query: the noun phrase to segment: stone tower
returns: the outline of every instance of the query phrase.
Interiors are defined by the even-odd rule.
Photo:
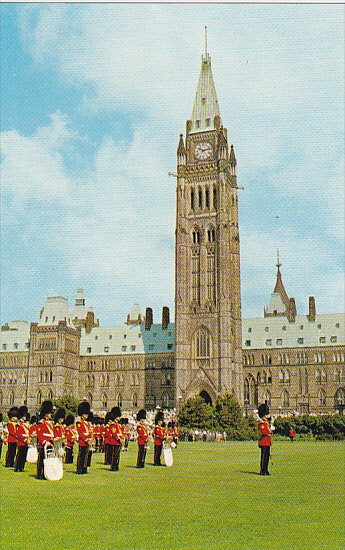
[[[231,391],[242,404],[242,363],[240,277],[240,244],[239,240],[236,160],[233,146],[228,146],[227,130],[223,127],[211,69],[211,60],[207,51],[205,39],[205,53],[202,57],[201,72],[195,98],[191,120],[186,122],[186,139],[181,133],[177,154],[176,266],[175,297],[176,317],[175,321],[176,337],[176,403],[181,404],[186,398],[200,394],[208,401],[212,401],[219,395]]]

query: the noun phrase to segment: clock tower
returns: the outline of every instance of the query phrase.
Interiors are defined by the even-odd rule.
[[[242,348],[241,325],[240,270],[240,244],[239,240],[236,160],[233,146],[228,146],[227,130],[223,127],[211,69],[211,59],[205,46],[205,53],[202,57],[201,72],[195,98],[191,119],[187,121],[185,139],[181,133],[177,153],[177,184],[175,306],[176,310],[175,326],[176,334],[175,344],[176,362],[176,403],[180,404],[189,397],[201,395],[209,402],[213,402],[217,396],[226,393],[233,393],[242,404]]]

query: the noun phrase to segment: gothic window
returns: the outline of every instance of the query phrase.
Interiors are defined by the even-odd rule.
[[[47,396],[47,398],[48,400],[52,400],[53,398],[53,394],[52,390],[49,390]]]
[[[315,372],[315,380],[317,384],[320,384],[321,382],[321,374],[319,369],[316,369]]]
[[[196,303],[196,304],[200,304],[200,251],[197,249],[193,249],[192,252],[192,301]]]
[[[167,408],[168,407],[169,407],[170,398],[168,393],[166,392],[162,394],[162,402],[163,406]]]
[[[284,383],[286,384],[290,384],[290,374],[289,370],[284,370]]]
[[[253,376],[249,375],[250,376],[247,376],[244,382],[244,404],[249,405],[254,405],[256,406],[258,401],[257,396],[257,385]]]
[[[282,384],[284,383],[284,374],[283,370],[280,370],[279,373],[279,383]]]
[[[210,189],[206,188],[205,193],[205,205],[206,209],[209,209],[210,205],[209,196],[209,190]]]
[[[102,396],[102,406],[105,410],[108,406],[107,399],[107,395],[104,393]]]
[[[322,388],[319,393],[319,405],[323,406],[326,405],[326,393]]]
[[[49,381],[52,382],[53,378],[53,374],[51,369],[49,372]]]
[[[191,210],[194,210],[195,206],[194,191],[192,188],[191,193]]]
[[[14,393],[12,390],[9,395],[9,405],[13,405],[14,403]]]
[[[120,393],[118,393],[116,397],[116,400],[117,406],[121,408],[122,406],[122,394]]]
[[[136,393],[134,393],[132,397],[132,405],[133,407],[137,407],[138,405],[138,398]]]
[[[40,390],[39,390],[36,395],[36,403],[37,405],[41,405],[42,401],[42,395]]]
[[[210,302],[216,303],[216,270],[215,251],[214,247],[209,247],[207,250],[207,297]]]
[[[207,118],[206,121],[206,126],[210,126],[210,118]]]
[[[198,193],[198,205],[199,209],[202,209],[203,207],[203,197],[202,190],[203,189],[199,188]]]
[[[284,390],[281,395],[282,405],[282,407],[289,407],[289,394],[287,390]]]
[[[272,384],[272,374],[271,370],[268,370],[267,375],[267,384]]]
[[[213,243],[215,240],[215,231],[213,227],[209,227],[207,230],[207,234],[208,242]]]
[[[194,338],[194,358],[209,358],[211,354],[211,347],[212,349],[211,339],[210,335],[207,329],[202,327],[195,333]]]
[[[217,195],[217,191],[216,187],[214,187],[213,192],[213,205],[214,209],[217,209],[218,201]]]
[[[335,405],[338,406],[345,406],[345,391],[343,388],[339,388],[336,393],[335,396]]]
[[[195,244],[199,245],[201,241],[201,237],[200,232],[196,227],[193,231],[192,236],[193,244]]]

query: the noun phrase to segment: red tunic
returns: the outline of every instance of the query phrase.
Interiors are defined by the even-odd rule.
[[[12,421],[9,421],[7,425],[8,434],[7,441],[9,443],[15,443],[17,442],[16,433],[17,423]]]
[[[36,437],[37,433],[37,426],[36,424],[32,424],[29,428],[30,437],[32,437],[30,438]]]
[[[73,447],[75,442],[77,438],[77,436],[76,432],[74,428],[70,429],[71,428],[66,427],[65,433],[66,441],[66,446],[69,447]]]
[[[92,435],[88,422],[82,419],[81,421],[77,423],[77,430],[79,439],[78,440],[78,444],[83,447],[88,446],[88,443],[91,438],[92,440]]]
[[[20,447],[26,446],[30,437],[29,428],[25,423],[26,422],[20,422],[17,426],[16,432],[17,442],[17,446]]]
[[[271,434],[270,427],[268,421],[264,418],[259,421],[258,427],[260,432],[261,432],[259,440],[259,445],[260,447],[267,446],[271,446]]]
[[[165,428],[158,426],[156,426],[153,431],[154,439],[154,445],[158,446],[162,446],[164,440],[166,436],[166,433]]]
[[[122,438],[123,436],[121,426],[116,422],[115,422],[110,425],[110,444],[113,445],[121,445],[122,443]]]
[[[54,427],[54,435],[55,439],[65,439],[65,426],[61,424],[55,424]]]
[[[289,431],[289,435],[290,437],[294,437],[295,435],[295,431],[291,428]]]
[[[107,424],[105,427],[104,440],[104,444],[108,445],[111,444],[111,432],[110,425]]]
[[[54,422],[43,419],[38,423],[37,428],[37,434],[38,446],[42,447],[44,443],[49,442],[53,442],[54,438],[54,428],[53,423]]]
[[[147,442],[149,437],[148,434],[148,432],[146,426],[141,424],[138,424],[137,426],[138,438],[138,445],[146,445]]]

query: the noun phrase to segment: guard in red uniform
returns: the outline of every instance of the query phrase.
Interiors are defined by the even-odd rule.
[[[258,425],[260,435],[258,443],[261,450],[260,475],[270,475],[268,469],[269,460],[270,456],[271,438],[271,432],[269,423],[267,417],[269,413],[269,409],[267,404],[261,404],[258,408],[258,414],[260,418]]]
[[[128,418],[121,418],[120,423],[122,429],[123,439],[123,445],[122,449],[123,451],[127,451],[128,450],[129,434],[129,429]]]
[[[37,439],[37,417],[38,416],[34,415],[32,417],[31,415],[29,430],[30,435],[30,439],[31,439],[34,445]]]
[[[44,480],[44,462],[43,464],[45,447],[54,447],[54,425],[51,419],[53,412],[53,405],[51,401],[47,400],[42,403],[40,413],[40,417],[41,419],[37,426],[37,441],[38,445],[37,448],[38,452],[37,467],[37,479]]]
[[[92,438],[92,434],[87,420],[90,410],[90,404],[86,401],[84,401],[78,405],[78,414],[80,418],[76,425],[78,434],[78,441],[79,449],[77,463],[77,474],[81,475],[87,473],[87,464],[89,443]]]
[[[14,472],[23,472],[24,470],[26,459],[27,454],[28,446],[31,440],[30,439],[29,426],[26,419],[28,411],[27,406],[23,406],[18,408],[18,416],[19,422],[16,429],[17,447],[17,454],[16,458]]]
[[[65,445],[66,441],[64,420],[66,415],[64,408],[61,408],[56,411],[54,419],[54,440],[57,446],[57,450],[58,456],[62,457],[65,453]]]
[[[17,439],[16,435],[17,421],[18,407],[13,406],[8,412],[9,421],[7,425],[7,430],[8,434],[7,439],[7,443],[8,447],[6,455],[5,464],[6,467],[14,467],[16,453],[17,451]]]
[[[161,458],[163,443],[166,437],[166,431],[162,424],[164,419],[164,415],[162,411],[160,411],[156,414],[155,421],[155,426],[153,431],[154,439],[154,466],[161,466]]]
[[[147,448],[148,443],[149,439],[149,436],[147,428],[145,424],[146,416],[146,409],[140,409],[137,414],[137,420],[139,423],[137,426],[138,440],[137,438],[138,446],[137,468],[144,468]]]
[[[111,413],[114,419],[110,426],[110,443],[112,448],[111,461],[111,471],[119,471],[119,465],[121,448],[123,440],[123,435],[120,423],[119,422],[121,415],[121,411],[119,407],[114,407],[111,409]]]
[[[293,441],[295,436],[295,432],[293,428],[291,427],[289,430],[289,437],[291,442]]]
[[[101,418],[100,420],[99,431],[99,452],[102,453],[104,452],[104,444],[105,430],[104,419]]]
[[[104,438],[104,454],[105,452],[104,463],[106,465],[110,465],[111,463],[111,457],[112,449],[110,445],[111,441],[111,435],[110,426],[114,419],[113,414],[112,416],[111,412],[107,412],[105,417]]]
[[[65,427],[65,437],[66,441],[65,448],[66,455],[65,456],[65,464],[73,464],[74,456],[74,444],[77,439],[77,432],[74,425],[75,421],[75,417],[71,414],[66,417],[64,421]]]

